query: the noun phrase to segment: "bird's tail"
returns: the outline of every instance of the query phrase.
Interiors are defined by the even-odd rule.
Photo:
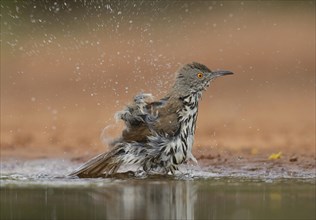
[[[139,150],[141,146],[133,146],[138,144],[136,143],[119,143],[112,149],[108,152],[100,154],[93,158],[88,161],[76,170],[69,175],[72,176],[77,176],[81,178],[91,178],[100,177],[111,174],[116,173],[122,164],[138,164],[142,163],[144,158],[142,156],[144,152]]]
[[[122,157],[122,153],[126,153],[117,148],[115,148],[108,152],[100,154],[95,157],[91,159],[81,166],[76,170],[69,175],[72,176],[77,176],[81,178],[92,178],[99,177],[103,176],[107,174],[111,174],[117,172],[117,171],[121,165],[122,165],[123,161],[120,157]]]

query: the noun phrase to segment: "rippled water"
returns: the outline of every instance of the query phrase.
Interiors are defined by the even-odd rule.
[[[65,177],[76,165],[67,161],[59,160],[37,160],[39,161],[1,163],[1,197],[0,201],[1,209],[0,219],[315,219],[315,179],[260,178],[246,177],[241,174],[242,178],[222,176],[202,170],[194,169],[175,176],[163,176],[155,175],[151,176],[135,175],[128,173],[105,179],[81,179]]]

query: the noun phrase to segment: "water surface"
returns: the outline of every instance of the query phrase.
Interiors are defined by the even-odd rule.
[[[56,161],[52,163],[47,163],[47,167],[38,166],[42,162],[34,162],[26,166],[22,166],[18,169],[2,164],[0,197],[1,219],[315,219],[315,179],[297,179],[277,178],[273,179],[224,177],[214,175],[204,176],[200,173],[180,174],[176,176],[142,176],[122,175],[114,178],[84,179],[71,178],[60,175],[73,168],[71,163]],[[46,169],[46,173],[40,172]]]

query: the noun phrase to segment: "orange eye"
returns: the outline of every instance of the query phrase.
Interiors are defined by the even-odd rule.
[[[203,74],[202,73],[198,73],[197,76],[198,78],[202,78],[203,76]]]

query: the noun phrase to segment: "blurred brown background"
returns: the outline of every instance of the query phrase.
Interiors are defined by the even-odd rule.
[[[159,99],[172,84],[175,71],[183,64],[197,60],[213,69],[225,69],[233,71],[235,75],[216,80],[204,94],[200,106],[195,146],[195,151],[204,147],[215,150],[252,150],[256,152],[271,151],[297,151],[308,150],[306,154],[315,153],[315,1],[126,1],[1,1],[1,157],[48,157],[55,156],[76,157],[82,155],[90,156],[107,148],[99,141],[102,128],[115,123],[113,115],[127,104],[135,94],[142,91],[151,93]],[[117,135],[119,129],[114,129]]]

